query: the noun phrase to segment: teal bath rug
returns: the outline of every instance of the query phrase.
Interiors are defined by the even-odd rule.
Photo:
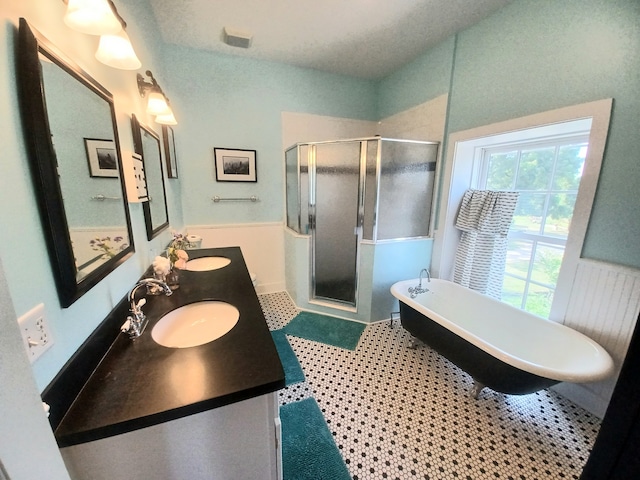
[[[296,383],[303,382],[305,378],[303,371],[294,352],[291,347],[287,339],[284,331],[282,329],[273,331],[271,333],[285,373],[285,381],[287,386]]]
[[[280,415],[282,432],[283,480],[350,480],[351,477],[335,443],[332,435],[315,399],[309,398],[304,400],[280,406]]]
[[[303,311],[291,320],[283,329],[286,334],[339,347],[344,349],[355,350],[361,335],[367,325],[361,323]]]

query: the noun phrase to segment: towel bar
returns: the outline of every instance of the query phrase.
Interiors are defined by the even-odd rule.
[[[102,201],[107,200],[119,200],[122,198],[120,197],[113,197],[107,196],[100,194],[94,196],[92,196],[91,199],[94,200]]]
[[[256,202],[258,201],[258,197],[254,195],[250,197],[223,198],[216,196],[212,197],[212,200],[217,203],[223,201],[247,201]]]

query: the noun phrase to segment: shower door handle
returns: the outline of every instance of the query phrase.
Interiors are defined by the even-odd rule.
[[[310,205],[309,208],[308,220],[309,222],[309,229],[314,230],[315,230],[316,222],[315,205]]]

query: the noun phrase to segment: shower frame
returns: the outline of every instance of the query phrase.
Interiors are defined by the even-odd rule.
[[[440,142],[396,139],[372,136],[346,139],[296,143],[285,150],[285,174],[294,173],[296,180],[295,192],[290,192],[288,181],[285,181],[286,199],[286,227],[298,234],[308,235],[312,237],[309,259],[310,282],[309,289],[309,303],[323,305],[342,310],[356,312],[359,286],[361,245],[429,238],[432,232],[434,216],[430,215],[426,232],[422,235],[402,236],[380,239],[378,230],[379,224],[380,196],[382,169],[382,141],[412,144],[432,145],[436,147],[433,158],[437,176],[437,148]],[[316,264],[317,254],[315,246],[317,194],[316,190],[317,174],[317,146],[360,142],[358,165],[359,169],[357,217],[354,234],[356,238],[354,302],[349,302],[316,296]],[[296,154],[296,172],[289,172],[287,162],[288,154],[294,150]],[[292,200],[296,206],[297,217],[293,220],[290,216]],[[369,142],[376,142],[375,155],[368,153]],[[373,182],[367,179],[368,169],[374,169]],[[431,201],[434,197],[434,192],[437,186],[435,180],[431,188]],[[295,198],[290,197],[295,193]]]

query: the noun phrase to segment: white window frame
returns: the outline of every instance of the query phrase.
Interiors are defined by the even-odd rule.
[[[592,207],[606,142],[613,100],[606,99],[572,106],[453,133],[448,136],[446,156],[443,172],[442,193],[438,207],[432,259],[432,273],[439,278],[452,279],[455,253],[461,233],[455,228],[455,220],[459,206],[465,191],[478,183],[480,171],[481,148],[498,144],[519,143],[537,138],[587,133],[589,137],[589,146],[575,207],[564,257],[549,319],[563,323],[574,276],[581,253]]]
[[[496,145],[481,147],[480,152],[481,157],[478,184],[472,187],[482,189],[487,189],[490,156],[497,153],[510,152],[516,150],[520,152],[533,149],[554,148],[554,171],[557,166],[558,151],[562,146],[588,143],[588,134],[579,134],[577,135],[556,135],[551,138],[547,138],[524,141],[519,143],[512,143],[505,145]],[[509,240],[520,240],[531,243],[532,250],[527,273],[525,278],[505,272],[505,276],[521,279],[526,283],[520,308],[524,309],[529,294],[531,284],[545,287],[553,291],[555,296],[555,290],[557,285],[545,284],[536,281],[531,278],[536,256],[540,244],[556,247],[565,251],[567,242],[566,238],[540,233],[510,231],[508,236]],[[549,183],[546,189],[533,192],[549,196],[554,192]],[[545,201],[541,222],[545,223],[548,212],[549,202]],[[517,190],[515,184],[518,177],[517,171],[512,180],[512,185],[505,190]],[[540,228],[544,233],[544,225]],[[520,155],[517,162],[519,167]],[[554,193],[562,193],[560,190]]]

